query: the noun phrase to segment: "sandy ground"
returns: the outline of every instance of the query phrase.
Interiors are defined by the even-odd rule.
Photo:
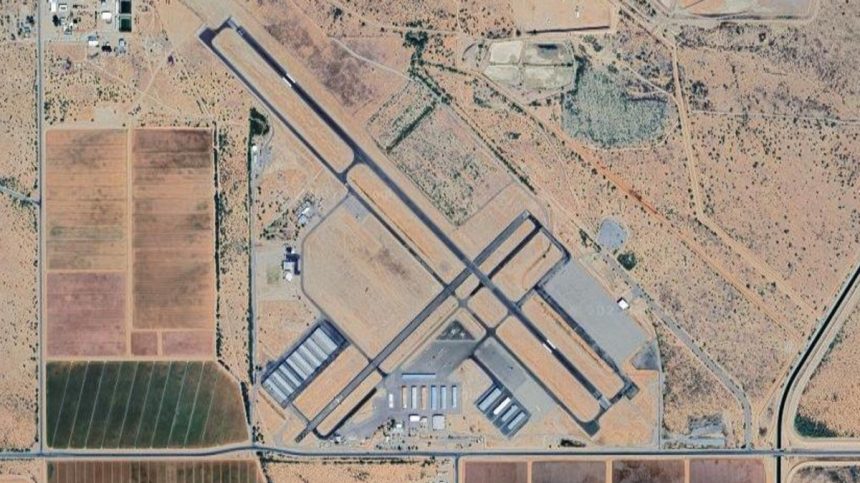
[[[286,483],[327,483],[333,481],[348,483],[353,482],[404,483],[422,482],[426,483],[447,482],[453,481],[454,477],[453,461],[440,458],[431,460],[401,459],[392,461],[371,459],[365,460],[335,459],[323,459],[315,461],[279,459],[265,464],[265,471],[274,481]]]
[[[439,286],[417,261],[410,255],[373,215],[369,214],[354,198],[348,199],[339,207],[304,240],[303,246],[306,272],[302,280],[305,291],[343,331],[370,356],[375,355],[426,306],[439,290]]]
[[[367,365],[368,361],[355,347],[349,346],[318,376],[314,380],[292,403],[310,420],[319,414],[334,397]]]
[[[562,0],[542,1],[531,0],[527,1],[519,1],[511,0],[511,6],[513,10],[514,20],[518,27],[524,31],[573,30],[578,29],[605,28],[610,26],[614,11],[610,3],[605,1],[587,1],[583,0],[569,1]]]
[[[673,334],[663,327],[657,327],[657,334],[664,377],[663,400],[663,424],[664,438],[670,441],[673,434],[680,435],[690,434],[692,423],[712,417],[720,419],[727,431],[729,446],[737,446],[743,441],[742,416],[740,405],[728,390],[721,386],[716,378],[677,340]]]
[[[518,319],[509,317],[500,327],[497,333],[499,337],[524,364],[536,373],[537,377],[566,405],[568,409],[582,421],[591,421],[597,415],[599,408],[597,400],[553,357],[546,350]]]
[[[0,53],[0,61],[5,66],[0,77],[0,82],[6,87],[0,95],[0,111],[5,117],[0,129],[0,186],[34,197],[38,196],[37,160],[32,146],[37,136],[36,129],[36,115],[34,111],[35,93],[32,87],[35,81],[36,71],[36,55],[35,44],[30,42],[4,43]]]
[[[858,342],[860,335],[860,308],[855,308],[830,346],[820,365],[815,370],[801,397],[798,411],[800,415],[822,423],[839,437],[848,437],[855,438],[860,436],[860,402],[857,397],[858,384],[855,369],[860,352]]]
[[[12,483],[42,483],[46,481],[45,476],[45,462],[34,460],[9,460],[0,462],[0,481]]]
[[[596,386],[607,399],[614,397],[623,387],[623,382],[601,358],[574,332],[560,316],[556,313],[539,297],[532,297],[523,306],[523,311],[547,339],[553,342],[562,354],[591,382]]]
[[[36,300],[37,285],[37,252],[36,212],[30,206],[22,206],[5,195],[0,195],[0,224],[4,229],[0,234],[0,251],[4,254],[0,259],[0,270],[4,275],[0,280],[0,325],[3,329],[0,339],[0,350],[3,354],[4,368],[0,376],[0,426],[7,428],[0,436],[0,447],[7,449],[30,449],[35,443],[37,434],[36,413],[38,395],[37,365],[36,358],[39,341],[37,328],[38,312]]]
[[[358,166],[350,170],[349,177],[350,181],[359,193],[363,194],[368,200],[392,225],[398,229],[402,237],[409,242],[419,255],[445,282],[450,282],[463,268],[462,264],[423,223],[400,202],[389,188],[365,166]]]

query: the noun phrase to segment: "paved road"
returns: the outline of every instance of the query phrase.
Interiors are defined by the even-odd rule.
[[[44,287],[43,274],[45,270],[46,250],[46,243],[44,230],[46,219],[44,204],[38,203],[38,238],[39,242],[37,275],[38,333],[39,338],[38,352],[39,409],[38,443],[40,450],[44,448],[45,435],[43,422],[46,421],[45,386],[45,370],[44,351],[45,339],[44,332],[46,308],[44,302],[43,285]],[[37,141],[38,171],[40,196],[43,200],[45,196],[45,181],[46,173],[45,169],[44,122],[44,77],[43,73],[44,57],[43,43],[44,39],[44,1],[37,1],[37,77],[36,84],[38,97],[37,102]]]
[[[787,380],[781,397],[777,415],[776,437],[778,450],[783,448],[783,426],[786,414],[785,413],[786,403],[794,389],[794,385],[798,376],[802,372],[809,357],[818,348],[818,344],[823,340],[822,336],[826,333],[827,328],[832,322],[841,309],[855,285],[860,283],[860,266],[858,266],[841,290],[823,321],[818,327],[804,350],[793,367]],[[781,459],[783,455],[777,454],[776,471],[776,482],[781,483],[782,479]],[[790,423],[793,423],[793,418],[790,418]]]
[[[53,450],[14,452],[0,452],[0,460],[45,459],[127,459],[194,458],[206,458],[252,452],[260,452],[293,457],[317,458],[326,457],[360,457],[368,459],[379,459],[413,457],[459,458],[477,456],[518,457],[541,456],[616,457],[653,457],[664,456],[672,458],[694,457],[761,458],[803,457],[808,458],[838,458],[855,459],[860,458],[860,449],[849,450],[793,449],[715,449],[708,450],[686,449],[639,449],[633,448],[579,449],[513,450],[485,450],[472,448],[462,451],[441,450],[389,451],[311,450],[292,449],[255,444],[250,444],[191,451],[181,450],[146,449],[124,450]]]

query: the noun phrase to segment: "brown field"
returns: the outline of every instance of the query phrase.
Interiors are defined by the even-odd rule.
[[[612,462],[612,479],[613,483],[648,483],[658,481],[665,483],[684,483],[685,479],[685,466],[683,460],[617,460]]]
[[[109,270],[124,271],[127,267],[127,232],[128,228],[127,209],[127,134],[125,130],[49,130],[46,135],[46,206],[47,270]]]
[[[214,220],[212,148],[212,134],[210,130],[134,130],[132,142],[133,162],[133,240],[134,312],[133,327],[141,329],[165,328],[176,329],[212,328],[215,316],[215,279],[213,258],[214,248]]]
[[[510,4],[513,10],[514,21],[520,29],[526,31],[565,30],[599,28],[608,28],[612,22],[613,8],[609,2],[602,0],[593,1],[537,0],[511,0]]]
[[[606,462],[598,461],[533,461],[531,464],[531,483],[557,483],[561,482],[570,483],[603,483],[606,479]]]
[[[375,386],[382,381],[382,377],[377,370],[366,377],[354,391],[345,397],[341,403],[319,424],[317,428],[321,434],[325,435],[330,434],[341,421],[345,417],[367,396],[374,390]]]
[[[312,419],[323,410],[326,406],[368,363],[367,359],[353,346],[349,346],[318,376],[314,380],[294,401],[295,407],[308,418]]]
[[[464,463],[464,483],[529,483],[527,463],[523,462],[488,462],[468,461]]]
[[[325,459],[321,458],[292,460],[279,458],[277,460],[265,463],[266,471],[273,481],[280,483],[358,483],[362,482],[385,483],[435,483],[439,481],[452,481],[454,470],[452,460],[443,458],[421,459],[400,459],[393,461],[381,459]]]
[[[765,468],[762,460],[749,460],[739,459],[729,460],[707,459],[690,459],[689,483],[708,483],[712,482],[731,483],[766,483],[766,478]]]
[[[161,348],[163,356],[179,358],[182,359],[186,358],[205,357],[211,356],[215,350],[215,333],[211,330],[171,330],[161,332]]]
[[[349,180],[356,190],[366,198],[371,205],[399,231],[401,235],[442,279],[449,283],[463,269],[463,265],[425,225],[397,199],[392,191],[376,176],[365,166],[357,166],[349,171]]]
[[[826,354],[808,382],[799,401],[798,415],[821,424],[839,437],[860,437],[860,376],[857,371],[857,362],[860,358],[860,305],[852,312],[827,350]]]
[[[496,284],[509,299],[516,301],[522,297],[556,264],[562,260],[563,254],[543,233],[539,233],[533,238],[503,267],[493,276],[493,280]]]
[[[214,206],[212,194],[211,134],[209,130],[158,130],[140,129],[130,132],[123,130],[48,130],[46,192],[48,262],[46,267],[47,321],[47,354],[56,357],[95,356],[108,357],[135,356],[209,356],[215,351],[212,330],[215,315],[214,298]],[[130,333],[130,329],[208,329],[208,334],[173,334],[159,344],[155,333]]]
[[[134,356],[154,356],[159,354],[159,348],[158,344],[159,334],[156,332],[136,331],[132,331],[131,336],[131,354]]]
[[[397,241],[374,216],[370,214],[353,198],[349,198],[328,216],[304,241],[305,271],[302,281],[305,291],[333,320],[342,329],[371,357],[377,354],[437,293],[439,286],[424,269]]]
[[[545,303],[541,298],[533,296],[523,306],[524,313],[535,325],[542,334],[549,339],[568,360],[608,399],[612,399],[623,387],[623,381],[567,324],[564,320]]]
[[[283,112],[303,136],[337,171],[342,172],[349,166],[353,159],[353,153],[349,148],[287,85],[253,50],[233,29],[226,29],[215,38],[215,45],[261,92],[276,108]]]
[[[388,373],[392,372],[406,360],[413,355],[417,353],[420,347],[440,328],[444,326],[443,322],[453,314],[457,308],[457,301],[454,297],[449,297],[421,324],[384,360],[380,366],[382,370]]]
[[[66,461],[60,460],[47,463],[47,483],[171,483],[183,481],[213,481],[243,483],[261,483],[265,481],[256,460],[215,460],[193,461],[167,461],[149,460],[127,461],[100,461],[96,460],[76,461]]]
[[[126,296],[127,282],[125,273],[107,272],[60,273],[54,272],[47,275],[47,342],[46,346],[48,354],[56,357],[67,356],[121,356],[127,353],[126,316],[127,307]]]
[[[491,327],[497,326],[508,314],[508,310],[496,296],[488,288],[481,288],[477,293],[468,300],[468,306],[482,322]]]
[[[500,327],[497,332],[498,336],[522,362],[527,367],[566,405],[568,409],[582,421],[592,421],[600,409],[597,400],[563,367],[559,361],[552,356],[526,328],[522,323],[513,317],[509,317]]]

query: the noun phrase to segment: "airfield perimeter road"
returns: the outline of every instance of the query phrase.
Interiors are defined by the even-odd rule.
[[[479,269],[478,264],[464,253],[448,236],[390,177],[355,141],[289,74],[251,35],[230,17],[215,30],[204,28],[198,34],[199,40],[225,64],[267,108],[299,138],[306,146],[343,184],[348,186],[346,175],[350,168],[339,173],[293,128],[285,116],[272,105],[262,94],[214,45],[214,39],[225,27],[235,30],[285,83],[285,88],[292,88],[303,102],[343,140],[355,154],[352,165],[364,163],[397,197],[466,267],[465,276],[471,273],[516,317],[537,337],[539,332],[516,304],[505,296],[501,290]],[[375,370],[384,358],[377,357],[363,370],[316,416],[309,423],[295,440],[300,441],[317,427],[337,406],[347,396],[362,382],[364,376]],[[452,284],[445,287],[436,299],[391,342],[386,347],[380,355],[390,353],[417,328],[426,316],[453,291]],[[553,351],[553,355],[582,383],[591,391],[592,386],[567,359],[557,351]],[[565,405],[560,406],[576,420],[575,415]],[[586,423],[583,427],[590,429]]]

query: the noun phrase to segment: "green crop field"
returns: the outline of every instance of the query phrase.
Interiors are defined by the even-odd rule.
[[[173,448],[213,446],[242,441],[248,438],[244,409],[238,386],[213,362],[133,362],[94,362],[52,362],[47,364],[46,375],[47,444],[54,448]]]
[[[50,461],[47,466],[48,483],[188,483],[201,481],[231,483],[256,483],[264,481],[256,461],[250,460],[194,461],[161,461],[157,460],[137,461],[108,461],[91,460],[87,461]]]

